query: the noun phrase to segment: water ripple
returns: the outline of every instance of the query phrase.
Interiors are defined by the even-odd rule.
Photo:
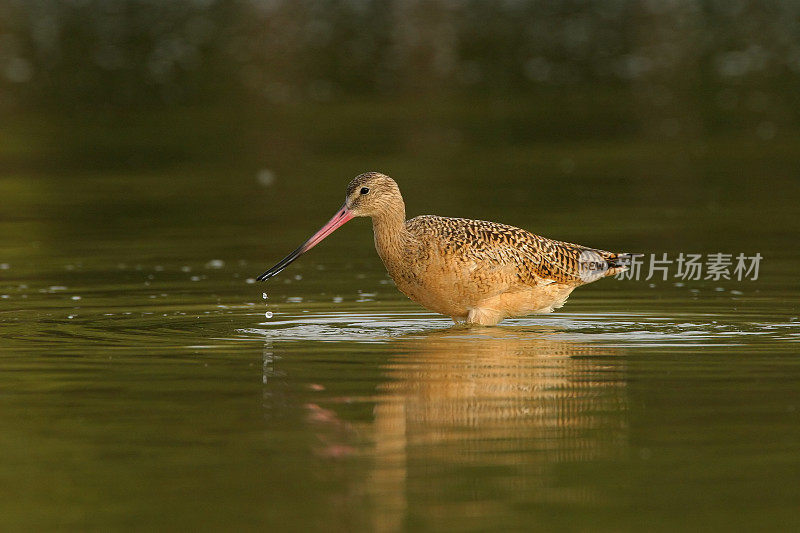
[[[397,337],[411,337],[438,330],[448,330],[453,335],[481,335],[491,331],[498,331],[505,335],[527,336],[544,334],[564,340],[621,345],[673,346],[726,346],[745,345],[760,341],[800,342],[800,325],[793,322],[739,322],[718,317],[673,317],[669,319],[645,314],[620,313],[552,315],[530,318],[510,319],[493,328],[454,325],[451,321],[429,313],[373,313],[367,314],[343,312],[299,316],[288,316],[282,319],[263,323],[256,328],[246,328],[236,331],[244,338],[258,337],[270,340],[299,341],[382,343]]]

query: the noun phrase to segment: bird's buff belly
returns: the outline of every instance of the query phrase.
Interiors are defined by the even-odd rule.
[[[446,315],[456,317],[462,317],[467,315],[474,302],[459,298],[453,294],[435,288],[422,286],[417,284],[406,284],[402,285],[398,284],[398,289],[409,298],[419,304],[435,312]]]
[[[482,309],[492,310],[502,316],[519,316],[536,313],[547,313],[562,305],[573,288],[563,285],[508,287],[504,290],[483,291],[477,284],[451,282],[443,281],[436,283],[396,283],[399,290],[412,300],[433,311],[455,318],[466,318],[471,311]]]

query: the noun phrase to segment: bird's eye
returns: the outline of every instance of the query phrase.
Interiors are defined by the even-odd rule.
[[[370,189],[367,187],[362,187],[360,191],[360,194],[364,195],[368,193],[369,193]]]

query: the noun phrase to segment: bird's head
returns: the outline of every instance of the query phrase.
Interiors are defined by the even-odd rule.
[[[355,217],[373,217],[394,208],[402,198],[398,186],[392,178],[377,172],[369,172],[356,176],[347,187],[345,206]]]

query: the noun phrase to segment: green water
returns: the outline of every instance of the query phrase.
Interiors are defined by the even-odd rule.
[[[797,280],[798,137],[784,134],[766,143],[749,132],[675,140],[630,136],[553,141],[521,135],[513,126],[542,118],[533,111],[478,103],[472,109],[403,115],[390,105],[332,106],[288,111],[260,129],[230,129],[230,137],[203,138],[204,116],[137,134],[136,126],[98,125],[74,135],[68,124],[23,124],[5,138],[0,227],[0,478],[0,524],[4,530],[209,530],[324,531],[651,530],[790,530],[800,527],[800,287]],[[371,226],[364,220],[354,220],[266,285],[252,279],[315,231],[340,205],[348,179],[365,170],[382,170],[398,179],[411,216],[426,213],[499,220],[552,237],[609,249],[666,253],[762,253],[758,281],[604,280],[575,291],[565,307],[552,315],[509,320],[494,328],[462,328],[409,302],[393,288],[372,246]],[[234,145],[246,155],[229,165],[207,162]],[[184,128],[195,151],[183,152],[171,132]]]

